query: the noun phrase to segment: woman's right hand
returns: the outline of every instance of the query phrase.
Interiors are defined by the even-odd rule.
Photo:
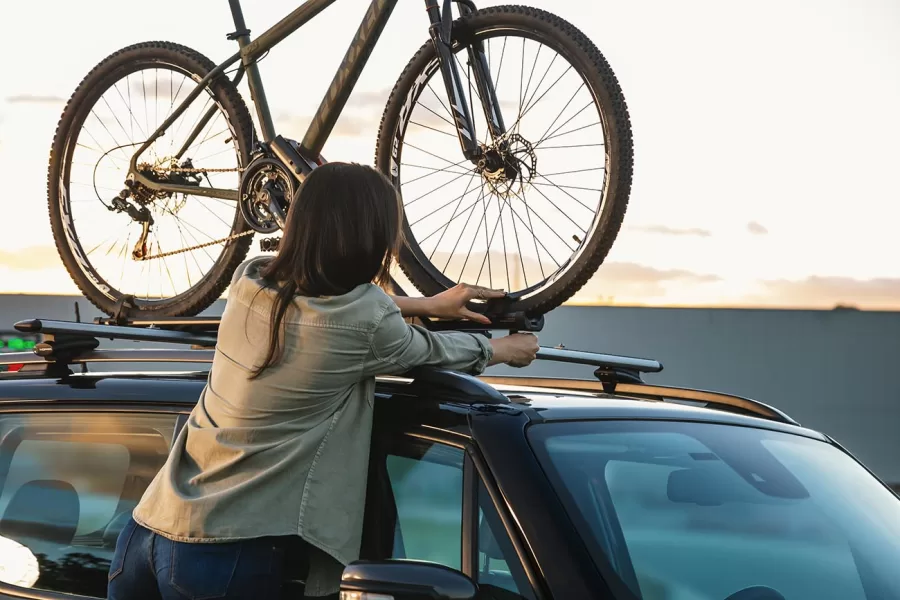
[[[516,333],[503,337],[490,340],[494,355],[489,364],[507,364],[514,367],[525,367],[535,360],[539,346],[537,338],[534,334],[526,333]]]

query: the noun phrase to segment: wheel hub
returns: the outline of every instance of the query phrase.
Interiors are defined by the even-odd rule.
[[[490,146],[483,146],[484,155],[477,165],[477,171],[482,175],[484,182],[488,185],[492,192],[503,198],[508,198],[514,196],[520,196],[537,172],[537,158],[531,143],[518,134],[512,134],[503,140]]]

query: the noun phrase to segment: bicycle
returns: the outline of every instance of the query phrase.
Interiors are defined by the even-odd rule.
[[[632,175],[632,137],[627,107],[615,75],[596,46],[574,26],[549,12],[517,5],[477,9],[472,0],[425,0],[430,39],[413,56],[395,84],[382,115],[374,164],[395,183],[403,199],[405,242],[397,262],[421,293],[431,296],[462,281],[507,289],[503,310],[539,316],[570,298],[597,270],[615,240],[626,210]],[[337,0],[308,0],[252,41],[238,0],[229,0],[239,51],[218,65],[195,50],[170,42],[144,42],[124,48],[104,59],[83,79],[64,109],[53,141],[48,176],[48,205],[56,246],[68,272],[86,297],[105,313],[132,317],[187,316],[203,311],[224,292],[237,265],[248,256],[252,235],[279,232],[295,190],[309,172],[324,162],[321,152],[398,0],[372,0],[334,78],[301,142],[276,134],[257,63],[270,50]],[[260,135],[236,86],[246,76]],[[452,198],[431,211],[423,202],[444,189]],[[260,240],[260,251],[277,250],[277,236]],[[556,115],[541,102],[551,98],[563,107]],[[507,58],[521,50],[521,60]]]

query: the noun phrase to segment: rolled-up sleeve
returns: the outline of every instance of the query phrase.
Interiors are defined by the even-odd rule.
[[[418,366],[435,366],[475,374],[481,373],[493,356],[493,350],[487,338],[481,335],[461,332],[431,332],[419,326],[408,324],[403,318],[398,307],[392,301],[386,306],[382,315],[377,321],[371,337],[371,347],[363,370],[367,376],[399,374]]]

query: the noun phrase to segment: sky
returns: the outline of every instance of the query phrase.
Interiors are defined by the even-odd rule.
[[[866,309],[900,310],[900,235],[900,143],[900,5],[894,0],[689,0],[675,3],[668,0],[533,0],[532,5],[552,11],[578,26],[606,56],[622,86],[631,117],[635,148],[634,182],[624,225],[604,265],[571,302],[582,304],[818,308],[848,305]],[[90,0],[79,3],[54,1],[42,2],[40,27],[35,26],[34,6],[15,4],[4,8],[7,23],[29,24],[7,30],[11,47],[19,49],[0,78],[0,179],[5,185],[0,201],[0,293],[77,293],[58,259],[50,231],[46,200],[46,165],[55,126],[65,102],[88,71],[108,54],[134,42],[161,39],[183,43],[220,62],[236,50],[224,35],[233,29],[225,3],[161,1],[139,18],[119,1]],[[341,0],[272,51],[259,65],[279,133],[300,139],[369,2],[365,0]],[[387,95],[409,58],[427,38],[427,22],[421,1],[401,0],[323,154],[328,159],[372,163],[380,117]],[[244,2],[246,22],[256,35],[297,5],[294,1]]]

